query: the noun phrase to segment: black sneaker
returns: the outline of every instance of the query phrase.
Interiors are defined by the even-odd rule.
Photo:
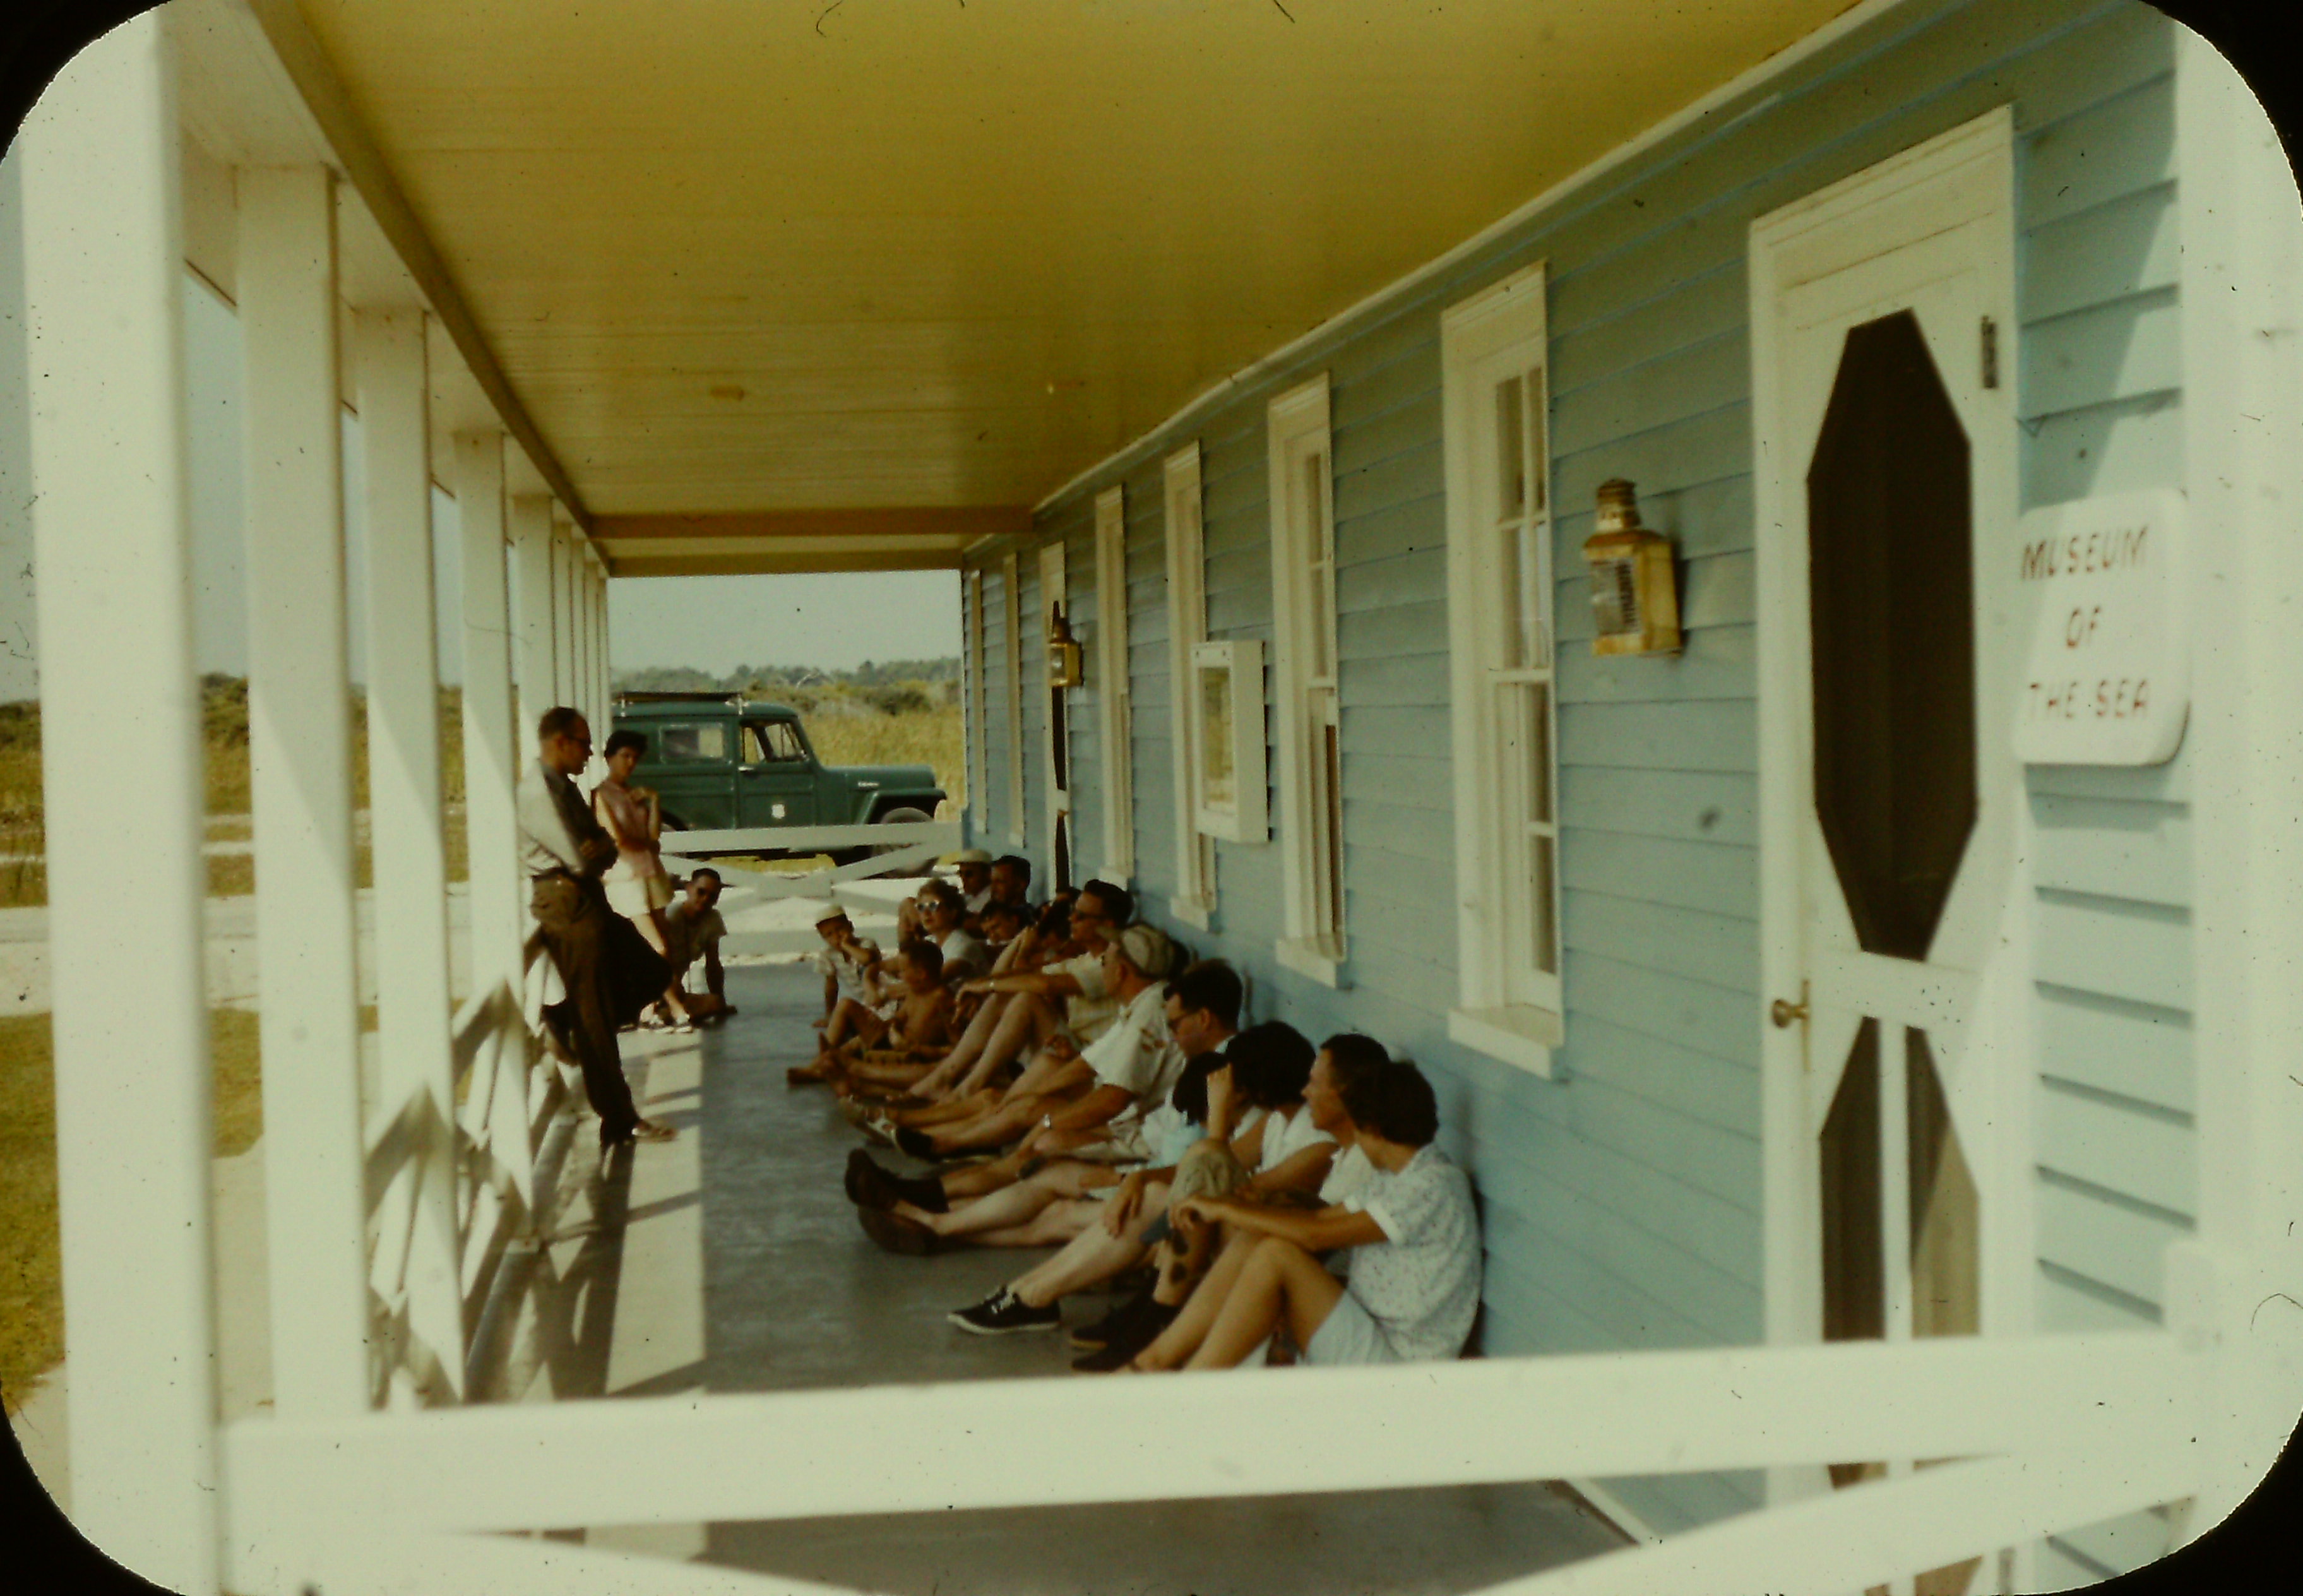
[[[947,1321],[956,1325],[962,1324],[964,1315],[988,1313],[999,1308],[1008,1297],[1008,1288],[1003,1284],[975,1303],[947,1312]]]
[[[1114,1372],[1133,1360],[1137,1354],[1155,1341],[1180,1310],[1176,1306],[1147,1301],[1146,1310],[1118,1329],[1105,1346],[1073,1362],[1072,1368],[1080,1372]]]
[[[1148,1289],[1129,1296],[1101,1319],[1070,1332],[1068,1339],[1071,1346],[1080,1350],[1093,1350],[1109,1345],[1119,1333],[1152,1302]]]
[[[926,1133],[910,1126],[895,1128],[894,1142],[898,1148],[907,1154],[924,1161],[941,1161],[949,1156],[939,1151]]]
[[[981,1336],[1037,1330],[1051,1330],[1061,1327],[1060,1305],[1053,1304],[1035,1308],[1025,1304],[1004,1288],[984,1302],[950,1313],[948,1320],[958,1328]]]

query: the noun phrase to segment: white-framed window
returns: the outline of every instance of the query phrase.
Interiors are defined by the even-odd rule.
[[[1128,615],[1124,487],[1116,486],[1098,496],[1095,508],[1097,623],[1095,693],[1098,705],[1101,770],[1102,843],[1101,877],[1118,884],[1129,883],[1135,871],[1132,777],[1132,696],[1128,647]]]
[[[1268,841],[1266,729],[1261,645],[1252,638],[1202,642],[1192,648],[1192,673],[1187,688],[1193,697],[1193,719],[1198,739],[1193,752],[1193,767],[1198,774],[1194,803],[1197,827],[1203,835],[1245,842]]]
[[[1204,931],[1211,928],[1217,894],[1215,840],[1198,830],[1195,815],[1200,781],[1195,701],[1192,691],[1194,647],[1207,639],[1201,452],[1196,440],[1167,458],[1164,469],[1167,587],[1168,612],[1171,751],[1177,884],[1169,908],[1175,918]]]
[[[1008,785],[1008,840],[1018,848],[1025,844],[1025,770],[1024,747],[1020,584],[1019,561],[1017,553],[1010,552],[1002,556],[1001,577],[1003,610],[1004,694],[1007,734],[1006,744]]]
[[[1459,1003],[1448,1021],[1455,1040],[1540,1074],[1550,1073],[1550,1051],[1564,1037],[1556,726],[1556,644],[1544,267],[1539,263],[1442,315],[1443,426],[1451,633],[1452,740],[1455,769],[1459,917]]]
[[[974,813],[975,831],[982,832],[988,828],[990,788],[984,683],[984,618],[983,574],[980,569],[966,572],[963,591],[966,639],[963,681],[964,697],[963,725],[967,745],[965,753],[969,790],[967,807]]]
[[[1285,919],[1277,955],[1281,965],[1329,984],[1340,985],[1346,933],[1332,460],[1328,378],[1323,375],[1271,401],[1268,414],[1270,499],[1273,541],[1277,732]]]

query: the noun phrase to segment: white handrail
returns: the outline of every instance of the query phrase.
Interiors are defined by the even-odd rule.
[[[963,844],[963,829],[957,821],[827,825],[799,827],[761,827],[680,831],[666,834],[668,851],[683,854],[700,852],[785,852],[802,855],[848,849],[910,844],[930,845],[940,852],[957,851]]]
[[[1016,1449],[985,1469],[979,1438],[988,1433],[1043,1433],[1084,1422],[1078,1386],[1043,1379],[451,1409],[348,1422],[277,1420],[226,1426],[224,1457],[235,1499],[283,1524],[381,1515],[415,1533],[599,1523],[690,1523],[1708,1472],[1885,1457],[2022,1457],[2053,1446],[2100,1454],[2189,1452],[2200,1413],[2203,1356],[2158,1332],[1476,1360],[1375,1368],[1313,1368],[1099,1383],[1092,1395],[1097,1427],[1132,1438],[1118,1450]],[[536,1457],[580,1456],[648,1457],[646,1471],[536,1471]],[[2148,1489],[2181,1496],[2181,1481],[2154,1477]],[[2106,1488],[2107,1514],[2135,1504]]]

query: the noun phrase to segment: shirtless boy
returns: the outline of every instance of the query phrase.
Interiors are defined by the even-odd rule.
[[[867,991],[881,1001],[869,1007],[842,998],[839,1009],[848,1014],[853,1033],[835,1043],[827,1029],[825,1048],[806,1070],[822,1078],[836,1079],[868,1049],[923,1060],[934,1058],[951,1044],[952,994],[941,983],[942,958],[936,945],[922,938],[902,944],[894,963],[899,983],[890,997],[875,970],[866,977]]]

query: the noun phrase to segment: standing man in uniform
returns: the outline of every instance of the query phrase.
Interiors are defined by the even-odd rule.
[[[662,1142],[677,1135],[673,1128],[639,1117],[622,1070],[617,1032],[627,1007],[636,1019],[639,1007],[662,992],[670,978],[669,966],[635,936],[630,946],[613,939],[614,927],[625,924],[609,907],[599,876],[618,857],[616,847],[570,779],[585,768],[592,750],[590,728],[577,709],[557,705],[540,717],[538,758],[523,772],[516,795],[521,858],[532,883],[531,908],[564,989],[564,999],[543,1010],[549,1034],[560,1050],[581,1068],[589,1102],[600,1118],[603,1149],[642,1139]]]

